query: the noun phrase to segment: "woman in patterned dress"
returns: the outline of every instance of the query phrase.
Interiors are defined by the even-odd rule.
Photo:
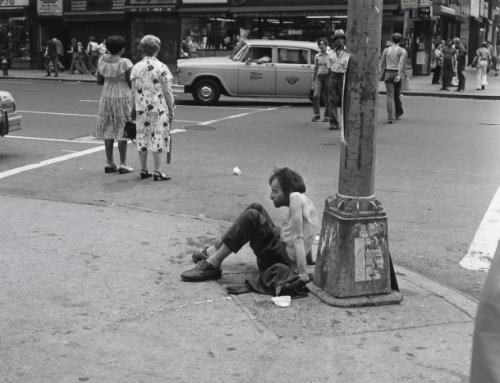
[[[120,57],[124,53],[125,40],[122,36],[114,35],[107,38],[107,48],[109,53],[101,57],[98,64],[98,74],[104,78],[104,82],[99,105],[96,137],[105,141],[106,163],[104,169],[106,173],[120,172],[121,174],[133,172],[133,168],[126,165],[127,149],[127,139],[123,138],[123,130],[126,122],[130,117],[133,105],[131,97],[130,82],[130,74],[133,64],[129,59]],[[113,160],[113,149],[115,140],[118,140],[118,147],[120,158],[120,163],[118,167]]]
[[[161,46],[161,42],[159,38],[153,35],[145,35],[140,42],[140,48],[144,55],[143,59],[133,66],[131,75],[133,100],[134,98],[137,132],[136,143],[141,165],[140,178],[144,179],[153,176],[154,181],[171,179],[162,170],[162,154],[166,147],[166,142],[174,116],[175,105],[171,85],[173,77],[167,66],[156,58]],[[150,173],[147,166],[147,157],[148,151],[153,152],[154,172]]]

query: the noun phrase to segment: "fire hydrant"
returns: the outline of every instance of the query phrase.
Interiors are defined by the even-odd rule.
[[[4,57],[1,62],[2,75],[4,76],[8,76],[8,60]]]

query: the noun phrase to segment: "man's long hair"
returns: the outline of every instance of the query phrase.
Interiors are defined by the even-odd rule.
[[[294,171],[286,167],[275,169],[269,179],[269,184],[271,184],[274,179],[277,179],[284,193],[288,195],[294,192],[304,193],[306,190],[306,186],[304,181],[301,175]]]

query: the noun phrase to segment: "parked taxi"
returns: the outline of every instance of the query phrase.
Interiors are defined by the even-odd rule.
[[[0,90],[0,136],[4,137],[3,136],[13,131],[20,130],[22,123],[22,117],[16,113],[16,105],[15,101],[13,97],[9,92]]]
[[[184,86],[184,92],[192,94],[195,101],[200,104],[216,104],[221,94],[237,97],[294,97],[307,98],[312,84],[313,66],[314,57],[319,51],[316,43],[300,41],[280,40],[254,40],[250,39],[239,44],[228,57],[209,57],[178,60],[177,79],[178,83]]]

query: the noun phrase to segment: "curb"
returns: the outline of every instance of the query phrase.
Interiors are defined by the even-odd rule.
[[[438,98],[448,98],[467,99],[490,100],[500,100],[500,95],[482,95],[458,93],[458,94],[447,92],[433,93],[421,91],[403,91],[401,95],[408,96],[435,97]],[[379,91],[379,95],[385,95],[388,93],[383,90]]]

